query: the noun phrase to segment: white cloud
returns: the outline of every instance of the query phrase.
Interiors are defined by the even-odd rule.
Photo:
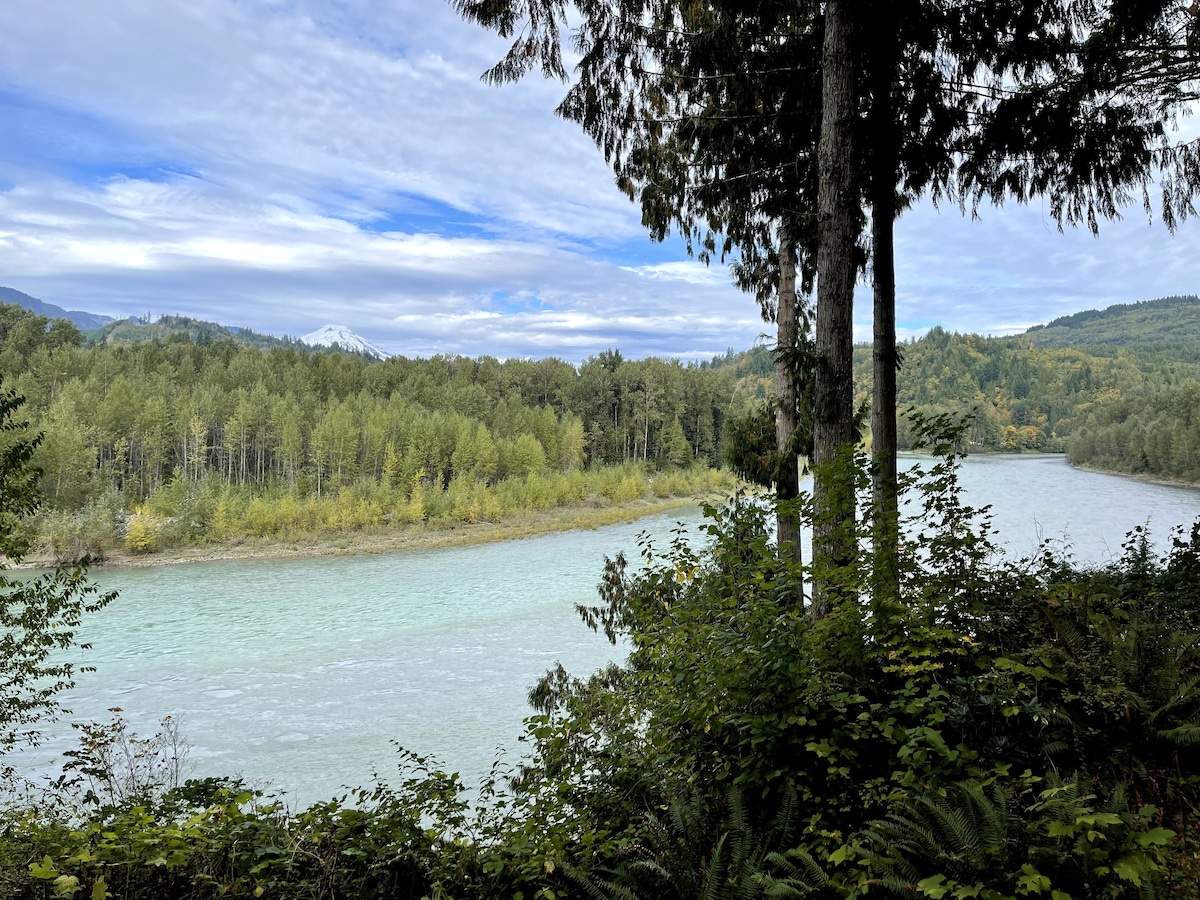
[[[229,0],[81,3],[71,0],[9,0],[6,27],[0,37],[0,64],[17,85],[60,104],[90,112],[160,141],[200,166],[206,179],[286,206],[302,199],[344,204],[347,212],[368,216],[391,193],[404,192],[524,227],[590,237],[639,234],[636,217],[627,201],[610,188],[611,178],[596,150],[576,127],[549,115],[563,88],[534,80],[502,90],[482,84],[478,75],[499,55],[503,44],[456,17],[447,3],[416,0],[372,7],[373,16],[356,23],[321,21],[322,5],[237,4]]]
[[[644,277],[658,280],[683,282],[700,285],[728,284],[729,276],[722,266],[711,267],[694,260],[684,260],[672,262],[653,264],[625,268],[629,271]]]
[[[0,194],[0,259],[21,262],[17,288],[77,308],[119,314],[148,311],[191,314],[276,333],[305,333],[336,319],[393,352],[419,354],[453,351],[471,354],[562,355],[576,360],[614,345],[631,354],[706,356],[750,343],[761,329],[754,304],[719,278],[667,279],[607,263],[548,241],[473,238],[363,230],[340,219],[234,202],[224,205],[208,191],[162,185],[134,185],[125,180],[93,189],[60,183]],[[39,208],[54,208],[55,216],[34,221]]]

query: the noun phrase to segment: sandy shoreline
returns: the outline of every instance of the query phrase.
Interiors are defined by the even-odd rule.
[[[286,540],[249,538],[189,548],[175,548],[143,554],[136,554],[121,550],[112,551],[103,559],[92,563],[92,570],[115,568],[143,568],[222,560],[309,558],[445,548],[521,539],[565,530],[586,530],[633,521],[648,516],[701,503],[709,496],[640,501],[613,507],[573,506],[518,516],[499,523],[462,524],[449,527],[423,525],[380,529],[364,532],[314,534]],[[53,568],[53,559],[31,555],[18,568]]]

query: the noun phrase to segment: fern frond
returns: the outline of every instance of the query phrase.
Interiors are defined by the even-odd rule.
[[[1200,722],[1191,722],[1160,732],[1161,736],[1167,740],[1180,746],[1189,747],[1200,744]]]
[[[725,848],[727,834],[722,834],[713,850],[707,869],[704,873],[703,883],[704,891],[702,896],[703,900],[721,900],[722,895],[728,869]]]

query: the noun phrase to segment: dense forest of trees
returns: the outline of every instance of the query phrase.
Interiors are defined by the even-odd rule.
[[[995,338],[948,333],[939,327],[903,347],[904,364],[899,379],[900,407],[930,416],[944,413],[971,418],[967,439],[973,448],[1001,452],[1039,451],[1066,452],[1072,463],[1114,471],[1195,482],[1200,480],[1200,419],[1196,405],[1200,395],[1200,300],[1194,297],[1169,297],[1158,300],[1081,312],[1015,337]],[[866,398],[864,383],[870,379],[869,350],[859,347],[855,360],[858,397]],[[901,447],[911,442],[910,425],[903,417],[900,424]]]
[[[87,336],[98,343],[117,344],[131,344],[160,341],[181,340],[180,335],[185,335],[194,343],[205,345],[227,340],[243,346],[266,350],[276,348],[296,347],[306,349],[299,341],[288,337],[281,338],[255,332],[246,328],[227,328],[216,323],[178,315],[164,315],[153,319],[148,316],[138,319],[122,319],[87,332]]]
[[[969,420],[963,450],[994,452],[1066,452],[1073,463],[1121,472],[1200,482],[1200,420],[1195,405],[1200,396],[1200,340],[1192,338],[1168,344],[1143,342],[1113,344],[1095,340],[1091,330],[1080,335],[1080,346],[1038,343],[1034,334],[998,338],[950,333],[939,327],[902,347],[904,362],[898,381],[900,407],[899,440],[902,450],[912,446],[912,421],[904,412],[915,411],[928,418],[942,414]],[[768,349],[758,348],[748,353],[716,358],[712,364],[733,370],[746,396],[767,396],[773,365]],[[870,347],[859,346],[855,358],[855,391],[859,404],[869,398],[871,371]]]
[[[48,320],[14,306],[0,306],[0,368],[7,384],[26,397],[31,426],[45,435],[33,461],[42,471],[46,505],[39,527],[61,555],[101,547],[115,536],[113,522],[132,511],[124,540],[133,549],[245,534],[276,534],[325,527],[364,527],[394,520],[417,521],[445,516],[463,521],[492,520],[510,511],[579,502],[594,494],[616,501],[689,488],[658,473],[718,464],[723,428],[735,391],[735,376],[728,368],[690,367],[658,359],[628,360],[609,350],[575,368],[562,360],[475,360],[452,356],[372,362],[352,354],[277,348],[265,352],[224,341],[193,341],[188,336],[129,345],[83,347],[82,335],[68,322]]]
[[[1194,376],[1185,380],[1155,381],[1145,384],[1141,390],[1125,395],[1115,392],[1107,394],[1093,405],[1069,442],[1069,454],[1072,461],[1109,470],[1200,483],[1200,384]]]
[[[1046,324],[1031,327],[1027,334],[1033,343],[1040,346],[1067,346],[1196,343],[1200,338],[1200,298],[1194,295],[1176,295],[1126,304],[1115,304],[1100,310],[1090,309],[1057,318]]]
[[[142,550],[247,535],[267,537],[434,520],[476,522],[593,499],[609,502],[695,491],[710,483],[688,481],[681,471],[719,466],[725,459],[728,422],[771,398],[776,365],[768,348],[726,354],[696,367],[655,359],[632,361],[608,350],[576,367],[555,358],[538,361],[451,357],[373,361],[354,355],[289,347],[251,348],[184,330],[135,344],[88,344],[72,324],[0,305],[0,372],[27,400],[33,427],[45,434],[36,456],[47,501],[37,523],[44,547],[63,559],[117,545]],[[901,410],[969,417],[968,450],[1067,452],[1074,463],[1129,473],[1200,482],[1200,418],[1194,412],[1200,378],[1200,343],[1189,324],[1198,303],[1192,297],[1077,314],[1021,336],[995,339],[937,329],[904,346],[898,393]],[[1146,335],[1172,330],[1172,343],[1111,341],[1108,334],[1131,315]],[[870,396],[870,349],[856,352],[855,380],[858,403]],[[901,417],[899,446],[911,446],[910,420]],[[1079,346],[1064,346],[1060,332],[1076,336]]]
[[[1167,347],[1146,345],[1069,347],[1037,346],[1025,335],[1006,339],[954,334],[935,327],[927,336],[904,347],[905,364],[899,379],[900,408],[911,407],[928,416],[942,412],[973,417],[967,440],[978,448],[999,451],[1031,450],[1069,453],[1073,462],[1098,465],[1079,440],[1084,433],[1093,433],[1107,421],[1105,412],[1116,402],[1139,407],[1163,390],[1171,390],[1200,378],[1200,343]],[[905,422],[901,422],[901,444],[911,439]],[[864,358],[861,371],[867,377]]]

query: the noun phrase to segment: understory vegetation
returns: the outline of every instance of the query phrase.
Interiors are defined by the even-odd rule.
[[[423,526],[432,529],[501,522],[517,516],[568,507],[604,507],[636,502],[721,494],[734,486],[733,476],[721,470],[699,466],[660,472],[640,462],[567,473],[545,472],[509,477],[492,483],[461,476],[444,485],[425,480],[399,486],[365,479],[324,495],[300,495],[282,488],[254,491],[210,476],[197,481],[174,480],[128,512],[119,492],[105,492],[76,511],[46,510],[28,523],[42,552],[60,561],[72,561],[87,555],[100,560],[116,547],[136,554],[252,538],[280,541]]]
[[[92,728],[58,786],[42,798],[12,801],[0,832],[0,893],[12,897],[253,897],[664,898],[843,897],[970,898],[1197,897],[1200,893],[1200,753],[1200,525],[1176,534],[1169,553],[1158,559],[1141,531],[1131,535],[1120,560],[1100,568],[1080,568],[1048,545],[1034,559],[1007,560],[991,545],[987,511],[965,507],[957,483],[952,434],[940,435],[937,464],[904,479],[912,513],[900,546],[901,591],[897,602],[872,598],[872,557],[864,548],[847,568],[817,574],[835,587],[831,613],[814,620],[803,602],[812,571],[780,556],[768,538],[769,508],[741,497],[708,511],[704,550],[678,535],[665,546],[645,544],[638,567],[619,557],[607,563],[597,605],[579,610],[586,624],[631,648],[627,661],[581,680],[555,669],[531,690],[527,759],[498,770],[478,800],[427,760],[404,755],[399,779],[295,813],[234,781],[179,782],[163,740],[138,741],[119,726]],[[840,460],[866,489],[865,461]],[[871,523],[856,525],[863,548]]]

